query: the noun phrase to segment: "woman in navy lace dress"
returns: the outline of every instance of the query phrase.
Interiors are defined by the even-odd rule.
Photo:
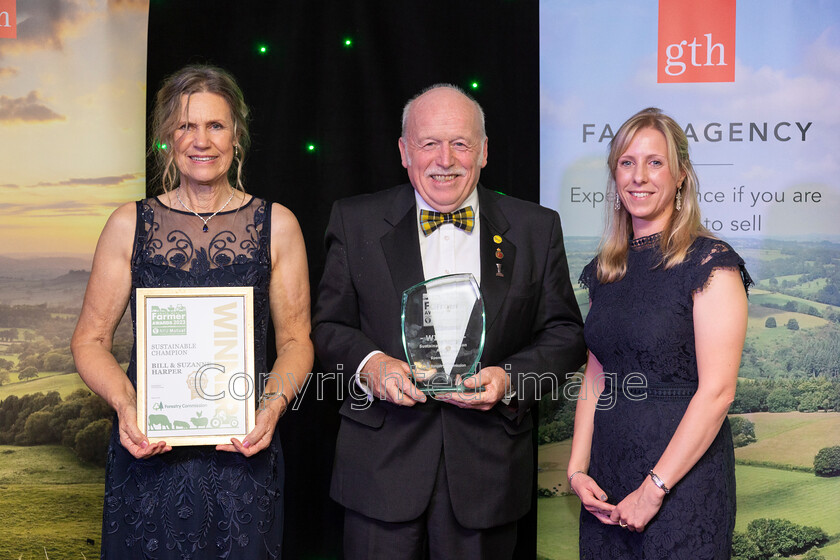
[[[276,425],[312,364],[308,276],[305,249],[299,225],[290,210],[246,194],[242,186],[242,163],[248,144],[247,106],[233,77],[219,68],[191,65],[169,76],[156,96],[152,138],[166,149],[156,149],[162,193],[156,197],[121,206],[110,217],[99,240],[80,318],[71,344],[77,367],[84,381],[114,408],[117,416],[108,452],[101,557],[112,559],[251,559],[280,558],[283,517],[283,458]],[[276,372],[297,378],[281,385],[272,377],[264,390],[273,397],[260,403],[255,428],[242,439],[214,447],[172,447],[163,442],[151,443],[136,427],[136,368],[134,356],[124,373],[110,352],[114,330],[129,303],[134,319],[136,287],[254,286],[255,364],[256,372]],[[277,358],[270,370],[266,367],[266,331],[270,319],[275,327]]]
[[[697,179],[689,159],[687,137],[677,123],[657,109],[643,110],[624,123],[611,143],[608,163],[615,196],[610,198],[608,225],[597,257],[585,267],[580,281],[590,290],[590,309],[585,326],[585,338],[590,352],[584,376],[586,396],[577,403],[572,451],[568,468],[570,485],[582,502],[580,521],[580,558],[585,559],[729,560],[735,513],[734,451],[726,414],[733,399],[747,322],[746,288],[750,282],[742,260],[728,244],[715,238],[701,225],[697,199]]]

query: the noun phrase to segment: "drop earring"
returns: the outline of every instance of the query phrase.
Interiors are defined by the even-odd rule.
[[[680,211],[682,207],[682,200],[681,189],[681,185],[676,194],[676,198],[675,207],[677,211]]]
[[[614,210],[618,212],[621,208],[621,203],[620,198],[617,192],[616,190],[614,204]]]

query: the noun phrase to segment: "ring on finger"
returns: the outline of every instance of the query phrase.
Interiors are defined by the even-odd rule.
[[[621,521],[619,521],[619,526],[622,528],[627,528],[628,526],[627,524]]]

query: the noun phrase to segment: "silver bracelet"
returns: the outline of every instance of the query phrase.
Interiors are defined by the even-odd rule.
[[[577,470],[570,475],[568,477],[569,484],[571,485],[573,477],[578,474],[582,473],[585,474],[585,472],[581,470]]]
[[[669,494],[670,490],[664,483],[659,476],[655,474],[653,470],[650,470],[648,473],[653,483],[666,494]]]
[[[273,400],[277,398],[282,398],[285,404],[283,409],[279,416],[282,417],[285,413],[289,405],[289,401],[287,396],[283,392],[277,391],[279,392],[264,392],[261,397],[259,401],[260,409],[264,409],[266,407],[266,403]]]

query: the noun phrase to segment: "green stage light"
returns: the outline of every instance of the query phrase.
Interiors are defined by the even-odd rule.
[[[167,148],[167,144],[158,142],[156,145],[157,149],[160,150],[166,150]]]
[[[351,48],[353,45],[353,39],[349,37],[348,37],[343,40],[343,44],[345,48]]]
[[[267,45],[259,45],[257,51],[261,54],[267,54],[268,50],[268,49]]]
[[[307,151],[311,153],[317,151],[317,146],[314,144],[311,143],[306,146]]]
[[[480,85],[478,81],[472,81],[470,84],[470,89],[474,90],[475,91],[479,89]]]

